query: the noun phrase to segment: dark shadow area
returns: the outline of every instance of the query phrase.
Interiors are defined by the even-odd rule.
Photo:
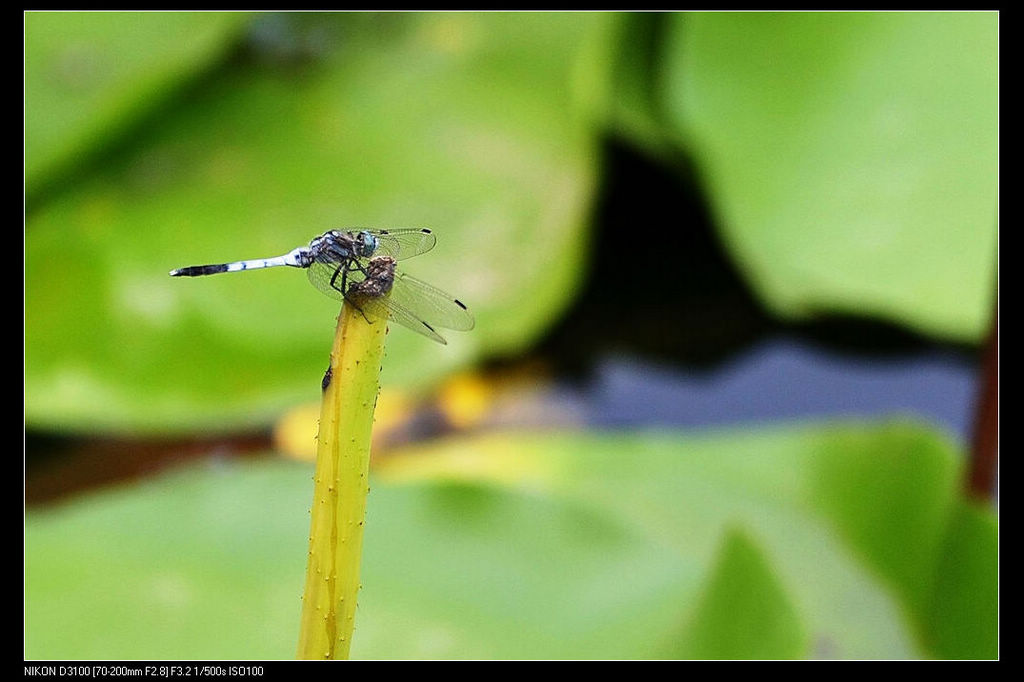
[[[621,142],[610,140],[605,149],[605,174],[596,205],[588,275],[579,296],[568,313],[537,346],[537,351],[571,374],[579,374],[601,353],[631,351],[677,363],[700,366],[717,363],[756,340],[772,323],[736,272],[715,235],[709,209],[693,182],[684,181],[693,174],[659,166]]]
[[[143,478],[191,460],[206,459],[211,456],[238,457],[264,454],[273,446],[270,433],[245,433],[224,437],[184,437],[172,439],[60,435],[28,431],[25,438],[26,459],[25,492],[25,505],[45,504],[89,490]]]
[[[577,300],[558,324],[536,346],[535,351],[567,378],[583,378],[602,355],[631,354],[685,369],[703,370],[717,367],[766,338],[783,335],[831,352],[868,358],[897,358],[937,352],[948,353],[966,362],[977,362],[976,347],[940,343],[886,321],[846,315],[823,315],[807,321],[789,322],[774,319],[753,294],[721,241],[691,160],[674,158],[671,167],[657,162],[614,138],[605,144],[605,173],[595,213],[589,270]]]

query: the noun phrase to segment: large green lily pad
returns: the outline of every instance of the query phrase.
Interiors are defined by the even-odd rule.
[[[998,16],[995,12],[870,13],[702,13],[668,15],[656,96],[668,133],[694,154],[727,245],[763,300],[778,314],[796,318],[827,312],[880,316],[942,338],[975,343],[987,332],[994,306],[997,220],[998,125]]]
[[[154,12],[29,12],[25,13],[25,136],[26,190],[31,196],[105,143],[110,143],[141,117],[165,104],[189,78],[223,56],[235,40],[248,15],[242,13]]]
[[[997,626],[996,526],[992,513],[961,498],[959,454],[946,438],[920,426],[898,422],[886,425],[835,424],[694,436],[667,432],[620,434],[499,434],[441,442],[380,461],[370,494],[353,658],[670,658],[683,657],[830,658],[995,657]],[[312,490],[310,467],[266,460],[187,469],[136,487],[103,491],[55,508],[29,512],[26,529],[26,656],[32,658],[291,658],[295,652]]]
[[[451,334],[446,348],[397,327],[390,333],[383,383],[421,387],[484,353],[506,353],[533,339],[568,302],[580,273],[586,219],[596,173],[596,138],[592,122],[604,68],[605,14],[314,14],[332,40],[319,59],[297,63],[238,58],[205,75],[182,97],[166,104],[161,115],[107,156],[101,169],[84,169],[67,187],[31,210],[26,231],[26,420],[32,427],[88,430],[163,431],[265,424],[289,404],[317,399],[338,306],[311,288],[302,272],[284,268],[190,280],[169,278],[168,270],[182,265],[279,255],[328,229],[345,226],[430,227],[439,235],[436,250],[401,267],[461,297],[476,315],[476,330]]]

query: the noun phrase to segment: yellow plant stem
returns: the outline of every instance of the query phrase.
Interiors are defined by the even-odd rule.
[[[301,659],[348,659],[354,626],[366,499],[369,489],[368,479],[371,433],[387,324],[380,320],[369,321],[353,305],[345,304],[339,317],[328,370],[323,381],[308,559],[297,657]]]

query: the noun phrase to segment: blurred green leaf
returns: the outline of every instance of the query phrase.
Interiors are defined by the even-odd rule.
[[[932,568],[937,564],[942,540],[955,500],[948,492],[957,486],[960,471],[951,462],[928,456],[928,446],[917,434],[895,434],[881,442],[871,434],[854,434],[830,444],[830,456],[821,458],[814,473],[820,507],[845,537],[875,569],[895,586],[913,611],[922,612],[932,588]]]
[[[762,552],[742,530],[734,529],[726,534],[725,543],[693,617],[693,625],[686,638],[686,646],[679,658],[704,659],[771,659],[799,657],[807,650],[798,614],[779,583],[769,562]]]
[[[798,318],[826,311],[882,316],[925,332],[958,341],[977,341],[988,329],[995,287],[997,193],[998,16],[995,12],[869,13],[706,13],[670,15],[661,73],[660,111],[671,131],[695,154],[728,246],[765,302],[779,314]]]
[[[178,86],[224,53],[248,18],[246,13],[189,12],[29,12],[25,13],[25,167],[27,192],[31,195],[88,154],[114,138],[143,114],[153,111],[177,93]]]
[[[665,133],[665,126],[659,114],[660,77],[662,68],[660,51],[664,41],[664,31],[668,23],[665,14],[651,12],[629,12],[620,16],[614,26],[616,45],[612,63],[611,95],[607,109],[607,127],[643,147],[648,154],[658,156],[671,146]]]
[[[923,636],[940,655],[951,659],[997,658],[999,641],[998,538],[995,520],[988,509],[966,501],[960,501],[953,510],[939,554],[934,585],[922,624]]]
[[[422,387],[479,355],[508,353],[533,339],[568,302],[580,273],[586,220],[597,169],[594,116],[601,103],[610,14],[392,13],[303,15],[305,36],[312,30],[307,22],[323,22],[331,40],[318,59],[277,64],[274,60],[236,60],[222,66],[131,146],[29,214],[26,238],[26,420],[32,427],[163,431],[201,427],[222,429],[267,422],[288,405],[317,398],[338,306],[310,287],[303,273],[285,268],[190,280],[171,279],[166,272],[178,266],[278,255],[333,227],[430,227],[438,234],[438,248],[402,267],[465,300],[478,319],[475,331],[451,334],[444,349],[400,328],[390,333],[383,384]]]
[[[993,655],[996,526],[990,511],[964,507],[958,490],[959,454],[945,438],[919,426],[896,423],[884,426],[835,425],[687,436],[672,433],[496,435],[442,442],[381,460],[369,499],[360,602],[352,652],[353,658],[658,658],[678,655],[836,658],[989,657]],[[310,467],[269,461],[190,469],[132,489],[109,491],[28,516],[26,530],[26,655],[31,658],[291,658],[296,642],[312,487]],[[915,584],[929,585],[931,598],[920,600]],[[906,499],[878,494],[903,489]]]

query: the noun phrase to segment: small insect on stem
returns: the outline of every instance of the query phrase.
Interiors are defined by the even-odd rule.
[[[377,298],[390,294],[395,281],[396,259],[386,256],[371,258],[366,268],[366,277],[363,281],[351,284],[348,291],[349,297],[357,301],[364,297]]]
[[[173,277],[192,277],[284,266],[306,269],[310,282],[325,295],[355,304],[368,322],[373,317],[391,320],[445,345],[446,341],[438,332],[439,328],[466,332],[475,326],[474,318],[464,303],[436,287],[397,270],[397,262],[425,253],[434,247],[437,239],[431,230],[423,228],[404,228],[392,230],[331,230],[281,256],[219,264],[182,267],[169,272]],[[356,304],[355,298],[362,300],[365,304]]]

